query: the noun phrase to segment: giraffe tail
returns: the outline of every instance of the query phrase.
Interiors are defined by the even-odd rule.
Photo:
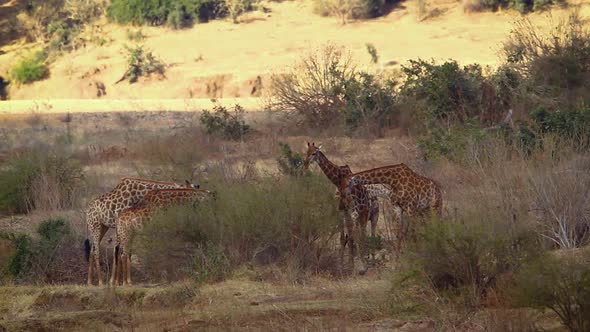
[[[89,262],[90,255],[91,249],[91,247],[89,239],[86,239],[84,243],[85,257],[86,261]]]

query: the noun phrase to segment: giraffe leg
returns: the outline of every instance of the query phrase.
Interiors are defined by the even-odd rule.
[[[98,235],[98,238],[95,238],[95,243],[93,244],[94,254],[94,258],[95,266],[97,271],[98,285],[102,287],[103,283],[100,264],[100,243],[105,234],[108,229],[108,227],[101,225],[100,231]]]
[[[88,269],[87,284],[88,286],[92,286],[93,282],[93,278],[92,278],[94,270],[94,252],[91,244],[91,251],[89,256],[88,265],[89,265]]]
[[[121,285],[123,286],[127,285],[126,273],[127,265],[127,254],[124,252],[121,253],[119,261],[120,260],[119,264],[121,265],[121,270],[122,274],[121,279]]]
[[[131,279],[131,253],[129,253],[126,258],[127,260],[126,268],[127,276],[127,284],[130,285],[132,284]]]
[[[396,235],[395,252],[398,257],[398,259],[401,252],[401,243],[403,236],[403,229],[402,210],[398,206],[394,206],[393,209],[393,219],[396,230],[396,232],[395,230]]]
[[[349,249],[349,264],[352,272],[353,270],[354,272],[354,257],[355,253],[354,228],[354,222],[350,216],[350,215],[347,211],[346,216],[346,221],[345,225],[346,231],[346,245],[348,245]]]
[[[339,259],[339,268],[341,276],[343,272],[344,260],[344,255],[345,247],[347,243],[347,240],[346,235],[344,230],[346,221],[344,216],[339,226],[340,230],[340,238]]]
[[[110,283],[111,286],[116,286],[117,284],[120,265],[120,245],[118,240],[117,239],[113,252],[113,261],[111,274]]]

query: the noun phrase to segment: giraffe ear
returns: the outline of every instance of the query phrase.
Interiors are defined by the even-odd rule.
[[[322,144],[320,144],[317,148],[319,151],[322,147]]]

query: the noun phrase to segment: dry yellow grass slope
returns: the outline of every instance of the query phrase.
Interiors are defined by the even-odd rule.
[[[165,28],[141,28],[147,37],[142,43],[169,65],[165,79],[140,80],[137,84],[115,83],[125,71],[124,45],[134,44],[127,37],[128,28],[101,22],[99,28],[90,33],[111,41],[103,46],[89,44],[84,48],[57,59],[50,67],[51,78],[22,87],[14,86],[10,88],[11,99],[81,99],[96,98],[96,83],[100,82],[106,86],[106,95],[100,99],[163,99],[229,97],[252,97],[252,90],[260,76],[263,86],[268,84],[268,74],[284,69],[298,59],[303,52],[328,42],[343,45],[351,51],[355,61],[362,67],[371,66],[365,43],[373,43],[379,53],[381,65],[387,67],[396,66],[410,59],[421,58],[443,60],[451,58],[463,63],[479,63],[485,65],[495,65],[498,61],[498,49],[511,29],[512,23],[521,15],[514,11],[488,13],[465,14],[460,3],[446,0],[430,1],[429,10],[437,10],[439,14],[422,22],[417,19],[417,5],[412,1],[403,2],[385,17],[341,25],[338,19],[320,17],[312,13],[312,3],[308,1],[271,2],[264,5],[271,8],[272,13],[252,12],[242,17],[242,23],[236,25],[227,20],[195,25],[192,29],[176,31]],[[3,47],[4,54],[0,55],[0,75],[5,75],[11,65],[33,45],[15,44]],[[542,29],[548,26],[548,13],[530,14],[533,21]],[[569,9],[554,9],[551,13],[554,19],[567,14]],[[582,0],[582,14],[588,13],[587,0]],[[83,110],[82,102],[75,102]]]

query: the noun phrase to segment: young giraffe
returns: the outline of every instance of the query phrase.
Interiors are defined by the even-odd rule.
[[[341,184],[342,180],[353,173],[348,165],[338,166],[331,162],[324,154],[321,150],[321,146],[315,146],[315,142],[311,144],[307,141],[307,147],[306,156],[304,160],[304,168],[308,169],[311,162],[316,162],[328,179],[338,188]],[[348,243],[350,252],[349,257],[353,271],[354,269],[354,236],[353,238],[354,221],[349,220],[350,211],[344,212],[344,220],[340,227],[340,241],[341,245],[340,250],[340,257],[341,263],[343,262],[344,248]],[[376,196],[368,193],[367,211],[357,211],[362,214],[366,212],[368,218],[358,219],[361,223],[360,228],[364,230],[369,219],[371,223],[371,236],[375,236],[377,223],[379,215],[379,204]],[[341,203],[338,209],[345,210],[345,205]],[[347,234],[344,233],[346,228]]]
[[[90,235],[90,239],[86,239],[85,244],[86,258],[89,263],[88,276],[88,285],[92,285],[93,271],[96,266],[99,287],[102,283],[102,279],[100,265],[100,243],[104,235],[109,228],[115,228],[116,224],[116,217],[119,212],[136,204],[151,190],[157,189],[176,188],[197,188],[200,186],[191,184],[188,179],[184,185],[176,183],[155,181],[145,179],[125,177],[121,179],[113,190],[98,197],[92,201],[86,211],[86,219],[87,225]]]
[[[342,203],[348,206],[357,206],[361,207],[367,204],[367,199],[363,195],[361,191],[364,186],[371,184],[383,184],[385,189],[381,194],[389,199],[392,205],[399,208],[401,212],[397,217],[397,221],[400,228],[398,231],[398,253],[401,249],[401,241],[405,238],[406,232],[403,228],[402,221],[402,215],[404,214],[409,217],[423,214],[428,210],[434,211],[439,217],[442,216],[442,205],[443,203],[441,191],[439,185],[433,180],[416,173],[406,165],[402,163],[394,165],[382,167],[356,173],[344,179],[340,186],[341,199]]]
[[[172,204],[193,201],[201,201],[210,195],[215,197],[215,194],[207,190],[187,189],[161,189],[150,191],[138,205],[124,210],[120,212],[117,218],[117,241],[113,267],[110,283],[115,286],[119,281],[118,279],[120,270],[123,274],[123,284],[131,284],[131,242],[133,233],[141,228],[143,224],[150,221],[154,212],[158,209],[164,208]]]

